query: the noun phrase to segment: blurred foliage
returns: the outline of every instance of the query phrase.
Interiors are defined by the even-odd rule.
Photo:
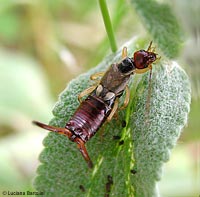
[[[170,6],[164,3],[160,3],[153,0],[133,0],[131,1],[135,8],[135,10],[139,15],[144,25],[149,32],[152,36],[154,42],[158,43],[159,48],[162,50],[165,56],[171,59],[177,57],[180,52],[180,49],[183,42],[183,32],[178,22],[174,16],[174,15]]]
[[[0,13],[0,98],[0,131],[1,149],[0,167],[2,176],[0,180],[1,190],[5,188],[13,188],[13,185],[19,185],[18,189],[30,188],[30,183],[35,173],[37,156],[41,149],[41,138],[40,134],[44,134],[45,132],[35,128],[33,129],[30,123],[32,119],[38,119],[45,122],[49,120],[53,102],[66,85],[66,83],[76,76],[100,62],[105,55],[109,53],[109,45],[98,6],[97,2],[92,0],[78,1],[48,0],[50,1],[31,0],[20,0],[16,1],[10,0],[1,0]],[[200,62],[199,57],[200,47],[200,24],[199,20],[200,16],[200,0],[177,0],[173,1],[167,0],[161,0],[160,2],[166,2],[172,8],[185,32],[186,45],[179,59],[180,64],[184,66],[188,73],[190,73],[193,84],[193,92],[194,98],[192,102],[190,115],[188,125],[180,140],[184,147],[183,150],[178,150],[178,154],[187,154],[185,160],[181,159],[174,162],[174,166],[170,166],[163,183],[170,186],[174,171],[171,169],[176,169],[181,166],[186,160],[191,162],[193,167],[196,161],[194,156],[188,153],[189,145],[200,140],[200,102],[199,98],[200,92]],[[108,1],[112,21],[117,40],[119,45],[134,35],[145,35],[145,24],[142,25],[138,16],[133,12],[130,4],[126,0]],[[13,155],[17,158],[22,169],[30,167],[27,178],[23,179],[23,174],[15,164],[18,163],[11,159]],[[30,159],[25,155],[31,162],[24,162],[22,156],[26,149],[30,155]],[[188,187],[182,179],[179,179],[179,188]],[[164,191],[165,197],[174,196],[169,189]],[[192,169],[196,171],[195,167],[188,168],[185,164],[184,172]],[[12,151],[7,147],[13,144]],[[35,143],[35,146],[30,147],[31,142]],[[181,197],[188,195],[183,192]],[[35,168],[29,164],[34,163]],[[22,148],[18,149],[20,143]],[[27,133],[31,133],[28,138]],[[189,177],[190,183],[193,181]],[[173,154],[176,155],[176,149]],[[36,151],[38,146],[40,149]],[[195,171],[199,176],[199,172]]]
[[[199,57],[200,51],[200,19],[199,21],[200,15],[200,1],[198,0],[186,1],[188,0],[176,0],[173,4],[172,8],[173,8],[178,17],[187,37],[185,44],[185,47],[180,57],[180,61],[184,64],[185,64],[185,68],[190,76],[191,78],[193,90],[193,97],[199,101],[200,97],[200,55]]]
[[[48,91],[45,86],[45,79],[42,80],[43,75],[42,70],[36,61],[29,57],[19,53],[15,54],[7,51],[0,50],[0,77],[1,81],[0,86],[0,92],[3,94],[0,94],[0,104],[1,102],[0,111],[1,118],[0,122],[9,123],[18,117],[15,115],[21,113],[31,117],[32,116],[43,118],[46,116],[46,109],[47,111],[51,104],[52,106],[52,102],[49,98]],[[41,108],[39,115],[38,112],[38,108]]]

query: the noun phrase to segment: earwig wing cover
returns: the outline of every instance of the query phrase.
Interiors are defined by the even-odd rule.
[[[152,93],[149,113],[147,122],[145,116],[145,103],[147,98],[148,86],[148,72],[141,78],[135,75],[130,85],[131,91],[131,101],[126,110],[119,112],[118,119],[114,120],[96,134],[86,145],[91,158],[95,166],[92,170],[88,168],[86,163],[77,149],[76,145],[65,137],[51,132],[43,141],[45,147],[40,156],[40,165],[37,171],[38,174],[34,182],[35,188],[39,191],[43,191],[46,196],[53,196],[68,197],[77,196],[81,197],[108,196],[116,196],[125,197],[134,195],[138,197],[151,196],[156,196],[156,182],[160,179],[162,166],[169,158],[170,149],[174,146],[180,134],[182,127],[186,124],[190,101],[190,88],[188,79],[184,71],[177,65],[171,62],[161,62],[153,68],[152,85]],[[114,54],[109,56],[95,68],[80,76],[70,82],[65,90],[61,94],[53,110],[54,117],[49,124],[56,126],[64,127],[66,122],[70,117],[78,106],[77,95],[92,84],[88,77],[92,74],[107,69],[109,65],[120,60],[121,56],[121,50]],[[132,40],[124,45],[128,47],[128,52],[132,54],[135,49],[136,41]],[[126,128],[122,128],[121,122],[126,120]],[[120,136],[121,140],[114,140],[112,136]],[[134,166],[137,168],[136,173],[130,173]],[[149,125],[145,124],[146,121]]]

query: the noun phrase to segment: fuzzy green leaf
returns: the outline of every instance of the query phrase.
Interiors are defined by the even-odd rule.
[[[142,197],[155,195],[156,181],[160,180],[162,166],[169,158],[170,149],[174,146],[180,133],[182,128],[187,120],[187,115],[189,111],[190,97],[190,87],[188,79],[184,71],[175,63],[162,60],[154,66],[152,80],[150,104],[150,109],[147,117],[145,114],[148,88],[148,74],[133,76],[130,86],[131,92],[131,101],[126,110],[120,111],[117,120],[114,119],[101,130],[86,144],[88,151],[95,166],[93,170],[89,169],[86,163],[77,149],[75,144],[63,136],[51,132],[45,139],[44,144],[45,148],[40,156],[41,164],[38,169],[38,175],[35,180],[35,188],[39,191],[44,191],[46,196],[75,197],[92,196],[104,197],[107,192],[108,195],[108,176],[112,176],[114,182],[110,186],[110,196],[119,196],[121,197],[134,196]],[[61,94],[58,101],[53,110],[54,117],[49,124],[64,127],[66,122],[70,117],[78,106],[77,95],[82,91],[93,83],[89,80],[89,76],[95,72],[105,70],[111,63],[120,61],[121,51],[109,56],[95,68],[80,76],[70,82],[65,90]],[[125,44],[132,54],[135,49],[135,45],[140,42],[131,41]],[[126,120],[126,128],[122,128],[121,124],[123,120]],[[113,136],[121,136],[120,140],[113,139]],[[136,174],[132,173],[134,168]],[[84,187],[84,191],[79,186]]]
[[[178,22],[173,13],[171,8],[166,4],[157,2],[154,0],[131,0],[132,5],[134,6],[135,10],[139,16],[142,21],[145,28],[146,28],[153,38],[153,41],[157,43],[159,47],[164,53],[168,58],[173,58],[177,57],[177,56],[180,51],[181,46],[183,42],[183,32]]]

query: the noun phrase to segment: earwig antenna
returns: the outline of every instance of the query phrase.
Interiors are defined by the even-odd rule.
[[[147,50],[148,51],[150,51],[152,46],[153,41],[151,41]]]
[[[146,121],[148,124],[149,120],[150,106],[151,92],[151,87],[152,73],[152,67],[150,66],[149,80],[148,85],[148,92],[146,105],[145,109],[146,108],[145,116],[147,121]]]
[[[47,130],[61,134],[67,136],[69,139],[72,135],[72,132],[69,130],[65,128],[61,128],[48,125],[42,123],[37,121],[33,121],[32,123],[46,130]]]
[[[161,58],[161,56],[160,56],[156,58],[156,61],[159,61]],[[157,53],[156,56],[158,55]]]

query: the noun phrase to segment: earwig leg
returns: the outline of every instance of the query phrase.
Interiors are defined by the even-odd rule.
[[[76,142],[79,150],[80,150],[81,153],[83,157],[87,163],[89,168],[93,168],[93,164],[88,154],[87,150],[85,146],[85,143],[79,138],[75,138],[74,142]]]
[[[113,108],[110,114],[107,119],[108,122],[110,122],[118,108],[119,101],[117,98],[114,104]]]
[[[146,68],[142,69],[135,69],[134,73],[138,74],[142,74],[152,69],[152,65],[150,65]]]
[[[122,52],[122,59],[126,58],[127,56],[127,47],[123,47]]]
[[[71,131],[65,128],[61,128],[48,125],[41,123],[37,121],[33,121],[33,125],[34,124],[44,129],[54,132],[67,136],[69,139],[72,135]]]
[[[102,77],[103,76],[105,72],[98,72],[96,73],[91,75],[90,78],[91,80],[95,80],[99,77]]]
[[[123,104],[124,105],[120,107],[120,110],[122,110],[126,108],[129,102],[130,96],[130,91],[128,87],[129,86],[126,86],[125,90],[126,96],[125,94],[125,99]]]
[[[96,87],[97,86],[92,86],[86,89],[78,95],[78,100],[81,104],[81,98],[88,94],[90,94]]]
[[[141,69],[135,69],[134,73],[138,74],[142,74],[148,71],[149,69],[150,71],[149,65],[147,68]]]

